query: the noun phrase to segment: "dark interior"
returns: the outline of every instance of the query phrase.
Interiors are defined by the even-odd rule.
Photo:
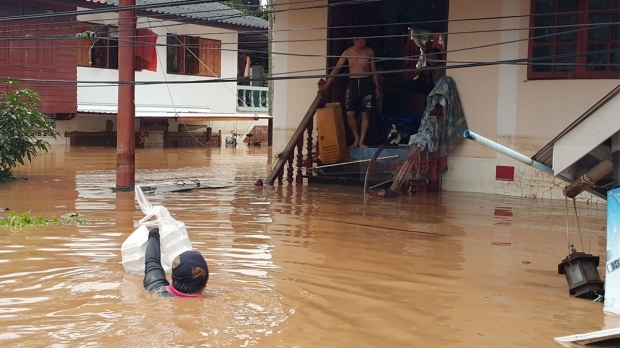
[[[370,146],[378,146],[385,140],[392,124],[397,123],[399,129],[410,135],[416,132],[426,104],[426,97],[435,85],[423,79],[415,78],[419,73],[410,70],[415,69],[416,59],[420,50],[410,38],[409,27],[426,30],[435,33],[445,33],[447,28],[448,4],[447,0],[431,1],[389,0],[355,4],[340,4],[342,0],[330,0],[328,40],[328,56],[340,56],[342,52],[353,44],[352,37],[361,36],[367,38],[367,46],[373,49],[377,58],[376,66],[378,71],[399,71],[394,73],[379,74],[382,96],[374,113],[370,115],[370,123],[366,143]],[[348,77],[339,77],[334,80],[327,101],[344,103]],[[338,61],[337,57],[327,58],[328,74]],[[352,134],[346,125],[348,145],[353,142]],[[409,140],[407,135],[400,143],[405,143]],[[346,66],[340,73],[348,73]]]

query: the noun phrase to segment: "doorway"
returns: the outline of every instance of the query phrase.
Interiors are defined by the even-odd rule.
[[[367,46],[374,50],[382,97],[376,103],[375,111],[371,114],[366,144],[376,148],[386,139],[393,123],[403,134],[401,143],[407,144],[409,135],[416,133],[426,105],[426,96],[434,88],[433,78],[437,78],[436,74],[445,74],[445,70],[436,72],[434,77],[428,72],[417,71],[416,66],[421,55],[419,46],[412,38],[412,33],[422,33],[428,40],[422,45],[425,53],[440,52],[429,57],[441,61],[445,60],[444,52],[447,48],[447,36],[448,0],[427,1],[421,0],[391,0],[354,4],[340,4],[344,0],[329,0],[330,5],[328,19],[328,51],[327,65],[329,73],[336,64],[340,55],[353,44],[352,37],[363,37],[367,38]],[[331,91],[327,97],[329,101],[344,104],[348,77],[336,77],[332,84]],[[348,145],[353,142],[352,132],[346,126]],[[348,69],[344,66],[339,73],[344,74],[348,73]]]

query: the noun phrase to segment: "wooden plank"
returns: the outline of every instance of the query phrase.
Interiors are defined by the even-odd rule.
[[[199,183],[200,186],[190,181],[186,183],[181,180],[180,183],[176,183],[171,185],[164,185],[142,186],[141,187],[145,194],[169,193],[182,192],[186,192],[194,190],[216,189],[220,189],[233,187],[233,185],[211,184]]]
[[[587,333],[568,336],[559,337],[555,338],[555,342],[566,344],[573,343],[585,345],[593,343],[601,342],[614,339],[620,338],[620,328],[609,329],[603,330]]]
[[[33,40],[38,36],[64,36],[71,37],[75,35],[76,30],[75,26],[64,26],[58,27],[58,23],[50,23],[40,20],[8,22],[1,25],[0,30],[7,37],[21,37],[26,36],[31,39],[23,40],[5,40],[0,43],[0,76],[17,78],[75,80],[77,76],[76,66],[77,58],[76,39],[62,40]],[[43,99],[39,109],[46,113],[75,113],[77,109],[77,88],[75,83],[64,84],[37,82],[22,82],[19,87],[29,87],[40,93]],[[73,16],[66,20],[75,20]]]

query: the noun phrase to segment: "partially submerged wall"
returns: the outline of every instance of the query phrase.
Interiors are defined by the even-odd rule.
[[[493,65],[484,67],[451,69],[446,72],[455,79],[463,104],[469,128],[473,131],[531,157],[577,118],[618,85],[618,80],[527,80],[527,65]],[[520,28],[529,28],[529,16],[489,20],[459,21],[454,20],[472,18],[529,15],[531,0],[504,0],[492,2],[477,0],[465,2],[452,0],[450,4],[449,25],[448,53],[447,60],[453,62],[495,61],[528,57],[528,30],[510,30],[468,34],[453,34],[458,32]],[[443,189],[453,191],[479,192],[543,198],[563,198],[561,191],[563,182],[473,142],[466,140],[449,158],[449,170],[443,177]],[[514,167],[514,181],[498,180],[496,174],[510,173],[510,167]],[[493,44],[515,40],[521,41],[500,45]],[[485,45],[494,45],[486,48],[467,49]]]
[[[324,75],[326,71],[327,37],[327,15],[328,11],[326,7],[291,11],[286,9],[305,8],[324,5],[328,2],[324,0],[310,2],[303,0],[282,0],[278,4],[274,27],[273,59],[274,75],[290,77],[309,75]],[[282,151],[317,94],[317,86],[318,78],[303,79],[280,80],[274,81],[273,115],[274,119],[274,151]],[[315,41],[295,41],[297,40],[317,40]]]

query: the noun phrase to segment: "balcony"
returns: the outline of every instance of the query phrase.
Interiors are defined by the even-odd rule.
[[[237,105],[237,111],[259,112],[263,112],[267,113],[269,108],[269,98],[268,87],[249,86],[237,85],[237,94],[238,98]]]

